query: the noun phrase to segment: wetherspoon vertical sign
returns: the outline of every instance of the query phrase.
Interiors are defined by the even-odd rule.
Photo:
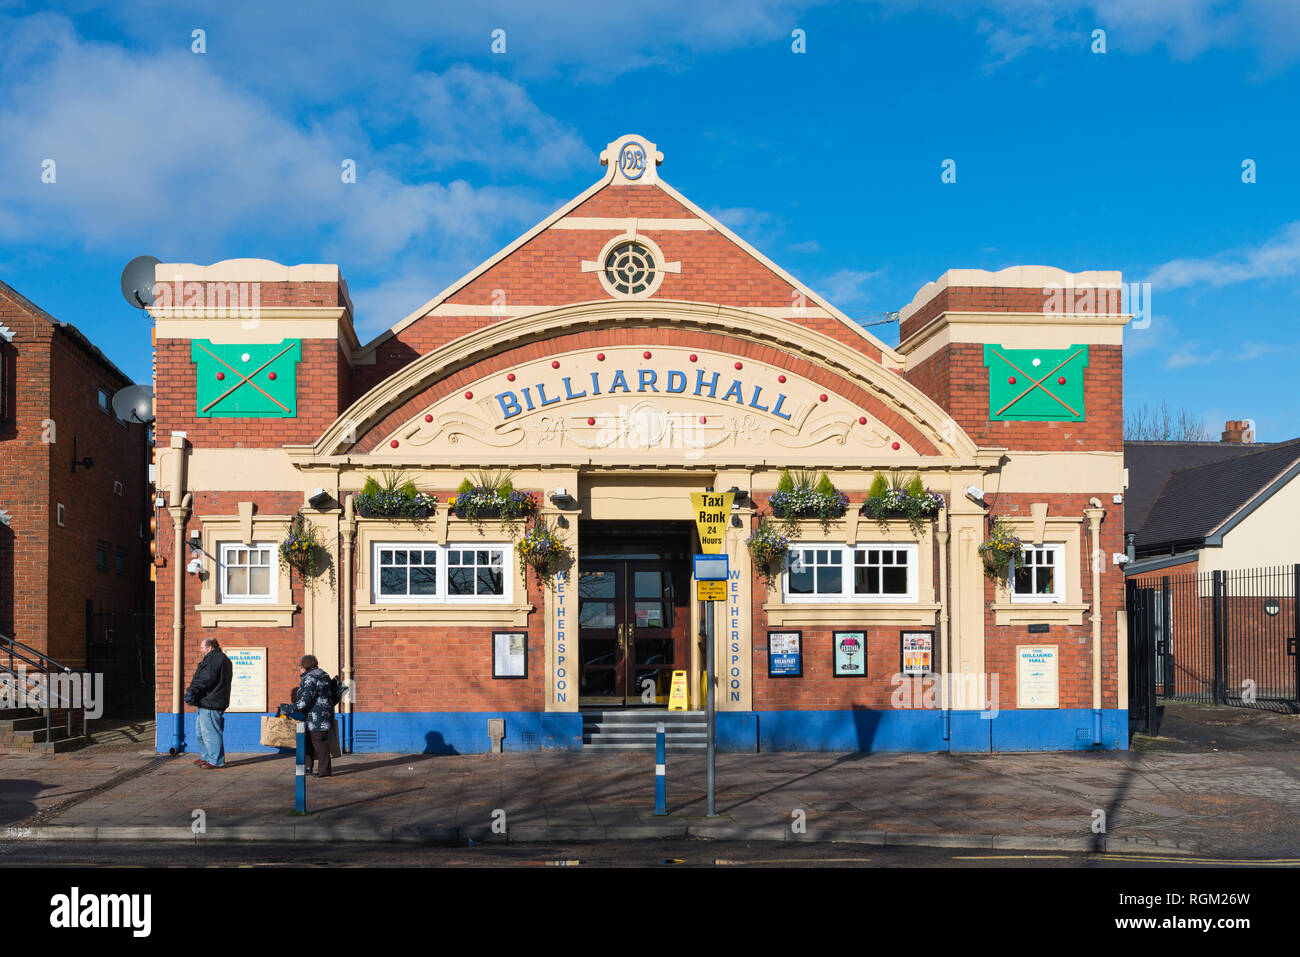
[[[735,493],[731,492],[720,493],[705,492],[691,494],[692,505],[701,545],[701,552],[705,554],[717,554],[722,552],[725,533],[730,516]]]

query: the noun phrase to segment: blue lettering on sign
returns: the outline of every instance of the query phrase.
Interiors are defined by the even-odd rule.
[[[556,585],[555,590],[557,605],[556,647],[557,654],[555,680],[556,702],[567,702],[567,672],[563,665],[566,659],[565,654],[566,650],[564,626],[566,588],[565,587],[566,571],[557,571],[555,577]]]
[[[694,395],[699,396],[704,383],[704,378],[705,374],[704,370],[697,370],[697,380],[694,392]],[[719,377],[719,373],[714,372],[708,387],[710,397],[716,397],[716,390]]]
[[[523,387],[522,391],[529,411],[533,411],[535,408],[530,391],[528,387]]]
[[[574,393],[572,389],[570,377],[565,376],[563,379],[567,399],[575,399],[587,396],[586,390],[576,393]]]
[[[519,414],[522,410],[519,404],[515,393],[511,391],[507,391],[497,395],[496,398],[501,406],[504,418],[507,419]]]
[[[621,369],[616,371],[613,381],[608,391],[612,393],[620,388],[625,392],[631,391],[627,383],[624,373]]]
[[[729,689],[729,700],[737,703],[741,701],[741,671],[738,665],[740,659],[740,614],[741,614],[739,589],[740,569],[730,569],[728,587],[729,592],[728,613],[730,617],[731,637],[731,661]]]
[[[687,384],[687,380],[684,372],[677,370],[670,370],[668,373],[668,381],[666,389],[667,393],[681,393],[685,391]],[[681,383],[675,387],[674,383]]]
[[[592,372],[591,375],[592,381],[593,395],[600,395],[601,391],[599,385],[598,377],[599,373],[597,372]]]
[[[749,404],[751,407],[761,411],[769,411],[769,407],[758,404],[758,399],[761,392],[761,386],[755,386],[753,394]]]
[[[543,383],[538,383],[537,388],[541,405],[544,407],[548,405],[557,403],[561,401],[560,397],[556,397],[551,399],[547,398]]]
[[[740,380],[734,380],[732,385],[723,397],[723,401],[728,401],[734,394],[737,404],[745,405],[743,398],[742,389]]]
[[[654,386],[658,375],[654,370],[649,370],[643,369],[638,371],[639,385],[637,391],[642,392],[646,391],[647,384],[651,390],[656,392],[659,390]]]
[[[772,414],[787,420],[790,420],[791,416],[789,413],[782,413],[780,410],[786,398],[786,394],[779,394],[776,404],[772,410]]]

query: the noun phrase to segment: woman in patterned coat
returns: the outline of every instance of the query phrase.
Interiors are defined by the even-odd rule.
[[[333,723],[334,704],[331,678],[319,667],[317,657],[305,654],[300,661],[301,683],[294,696],[294,709],[304,715],[307,734],[306,749],[306,768],[315,777],[331,777],[330,733]],[[313,770],[313,764],[318,758],[319,766]]]

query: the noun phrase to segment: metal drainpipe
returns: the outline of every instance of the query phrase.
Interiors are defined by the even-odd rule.
[[[343,679],[348,689],[342,704],[343,724],[342,746],[346,753],[353,753],[353,695],[352,691],[353,671],[352,657],[353,633],[352,598],[352,550],[355,525],[353,496],[349,493],[344,504],[344,520],[341,526],[342,540],[342,581],[340,589],[342,594],[343,658]]]
[[[173,657],[172,680],[172,709],[175,719],[171,754],[180,753],[183,747],[183,732],[182,671],[184,628],[184,529],[192,504],[192,494],[185,491],[185,437],[173,433],[169,442],[172,452],[168,511],[174,523],[174,543],[172,561],[173,587]]]
[[[173,580],[173,651],[172,686],[172,709],[175,719],[171,754],[177,754],[183,750],[183,736],[182,667],[184,632],[184,578],[186,573],[184,562],[184,529],[192,501],[192,495],[186,492],[178,504],[168,508],[174,524],[174,541],[172,565]]]
[[[1100,550],[1100,524],[1105,513],[1100,500],[1094,497],[1088,501],[1092,507],[1083,511],[1089,522],[1092,544],[1092,600],[1091,604],[1093,683],[1093,745],[1102,744],[1102,723],[1101,624],[1101,582],[1103,554]]]
[[[950,625],[950,597],[948,593],[948,569],[950,558],[948,551],[948,544],[950,532],[948,510],[944,507],[940,509],[936,531],[936,537],[939,548],[939,598],[940,604],[938,653],[939,657],[940,691],[940,705],[943,716],[943,740],[950,740],[950,700],[947,686],[949,681],[947,644]]]

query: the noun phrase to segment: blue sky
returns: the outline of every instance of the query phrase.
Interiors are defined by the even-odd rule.
[[[919,287],[949,268],[1044,264],[1070,269],[1122,269],[1126,282],[1151,282],[1151,325],[1126,334],[1126,406],[1163,402],[1202,415],[1216,438],[1225,418],[1254,418],[1260,441],[1300,435],[1294,368],[1300,357],[1300,5],[1292,0],[997,0],[979,5],[932,0],[603,3],[224,3],[37,6],[0,1],[0,277],[57,317],[77,324],[137,381],[149,381],[149,321],[120,297],[120,268],[136,254],[201,264],[234,257],[339,263],[353,294],[361,340],[372,338],[601,176],[597,152],[623,132],[642,132],[666,154],[660,175],[852,316],[869,318],[905,305]],[[342,160],[357,161],[357,183],[340,183]],[[957,182],[941,183],[943,160],[956,161]],[[42,161],[53,158],[57,181],[41,183]],[[192,53],[192,32],[205,30],[206,53]],[[792,52],[793,30],[805,31],[806,53]],[[505,30],[505,54],[490,51],[496,29]],[[1244,160],[1254,160],[1257,182],[1242,183]],[[1105,30],[1106,53],[1093,52],[1095,29]],[[872,329],[893,345],[897,327]]]

